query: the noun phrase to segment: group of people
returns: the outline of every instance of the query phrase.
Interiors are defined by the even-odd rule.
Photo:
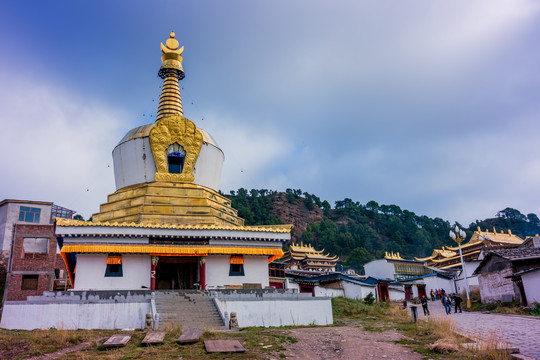
[[[444,289],[438,289],[435,291],[431,290],[430,294],[433,302],[435,300],[435,296],[438,296],[437,299],[440,299],[444,307],[447,315],[451,313],[452,305],[454,305],[454,312],[457,313],[459,309],[460,314],[462,312],[461,303],[463,302],[462,298],[458,295],[454,293],[452,296],[445,294]],[[428,307],[428,300],[425,295],[421,297],[421,302],[424,313],[426,316],[430,314]]]
[[[431,299],[433,301],[437,300],[441,300],[442,297],[446,295],[445,290],[443,289],[437,289],[433,290],[433,288],[430,293]]]

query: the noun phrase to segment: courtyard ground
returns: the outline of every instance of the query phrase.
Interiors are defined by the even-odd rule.
[[[436,303],[432,304],[432,316],[428,319],[421,315],[419,324],[411,324],[409,309],[405,310],[395,306],[381,304],[367,305],[339,298],[334,304],[335,326],[315,327],[249,328],[234,332],[206,332],[202,339],[238,339],[246,349],[247,353],[223,354],[206,354],[203,342],[191,345],[179,345],[175,342],[180,333],[180,329],[170,329],[162,345],[146,347],[140,345],[146,332],[142,331],[129,332],[94,330],[67,331],[59,330],[14,331],[0,330],[0,359],[121,359],[308,359],[400,359],[404,360],[427,359],[509,359],[508,355],[492,351],[482,352],[459,349],[459,352],[441,353],[440,348],[432,346],[441,341],[448,345],[442,346],[442,352],[456,348],[457,344],[469,340],[452,334],[451,327],[474,329],[486,335],[486,330],[476,323],[497,325],[498,321],[509,321],[508,326],[524,329],[528,334],[521,339],[529,356],[534,356],[535,341],[528,341],[535,336],[540,320],[532,318],[533,324],[521,317],[487,318],[495,315],[472,313],[443,316]],[[133,337],[125,348],[107,350],[102,347],[104,339],[115,333],[130,333]]]

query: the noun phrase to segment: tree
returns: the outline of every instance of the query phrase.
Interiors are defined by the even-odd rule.
[[[77,214],[73,216],[73,219],[76,220],[84,221],[84,219],[82,215],[78,214]]]
[[[532,213],[528,214],[527,213],[527,218],[530,224],[537,226],[540,224],[540,220],[536,214]]]
[[[497,213],[497,217],[512,220],[521,220],[525,221],[528,219],[521,212],[515,209],[507,207],[503,210],[502,210]]]
[[[373,255],[369,252],[363,247],[358,247],[353,250],[352,250],[347,258],[346,263],[349,266],[354,266],[363,265],[368,262],[374,259]]]

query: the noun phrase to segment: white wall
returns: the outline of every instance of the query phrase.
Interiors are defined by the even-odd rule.
[[[215,289],[219,286],[230,285],[241,285],[244,283],[260,283],[263,288],[269,286],[268,259],[266,256],[254,256],[244,255],[244,276],[229,276],[230,262],[230,255],[210,255],[206,257],[206,289]]]
[[[386,261],[386,259],[381,259],[377,260],[374,260],[364,265],[365,275],[370,276],[381,279],[387,279],[394,280],[394,265]]]
[[[389,286],[389,297],[391,301],[401,301],[405,300],[405,293],[403,289],[403,287],[391,286]]]
[[[475,261],[473,262],[465,262],[465,268],[467,275],[467,279],[469,286],[469,290],[478,289],[479,287],[478,276],[474,275],[473,274],[476,269],[480,263],[480,261]],[[464,277],[464,273],[460,271],[455,282],[458,289],[458,293],[464,293],[466,287]]]
[[[130,185],[149,182],[154,182],[154,176],[156,172],[156,168],[149,140],[149,137],[138,137],[122,143],[116,146],[112,152],[113,157],[115,180],[117,190]],[[203,143],[200,153],[194,168],[195,184],[206,186],[218,192],[224,158],[223,152],[215,146],[207,143]]]
[[[286,300],[236,301],[216,300],[222,314],[226,313],[236,312],[239,327],[263,326],[261,327],[300,325],[329,325],[333,324],[333,319],[331,301],[329,298],[311,298],[308,300]]]
[[[540,303],[540,269],[532,272],[526,273],[521,276],[523,284],[525,290],[525,294],[527,301],[529,305],[533,305],[535,302]]]
[[[56,303],[46,304],[5,304],[0,325],[1,328],[26,330],[55,328],[72,330],[81,329],[144,329],[146,313],[151,313],[150,302],[120,302],[118,303],[94,303],[60,304]]]
[[[76,274],[74,290],[136,290],[144,288],[142,287],[150,288],[150,282],[151,260],[150,255],[122,255],[122,263],[123,277],[105,277],[107,254],[77,254]]]
[[[317,297],[333,297],[344,296],[344,291],[343,289],[335,288],[327,288],[319,286],[315,286],[314,289],[314,295]]]
[[[430,276],[432,277],[427,277],[423,279],[426,286],[426,294],[429,299],[430,297],[430,292],[433,288],[434,292],[437,289],[444,289],[447,294],[451,294],[456,292],[453,279],[445,279],[435,276]],[[418,293],[416,293],[415,297],[418,297]]]
[[[364,299],[369,293],[373,293],[375,299],[377,296],[376,291],[376,287],[363,286],[358,284],[353,283],[346,281],[342,281],[342,285],[344,290],[344,296],[348,298],[357,299]]]

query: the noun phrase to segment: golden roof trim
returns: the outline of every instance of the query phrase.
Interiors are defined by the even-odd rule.
[[[208,225],[204,224],[200,225],[174,224],[135,223],[102,222],[91,222],[69,219],[59,218],[55,218],[55,222],[57,226],[68,227],[66,226],[83,227],[122,227],[143,228],[166,229],[191,230],[217,230],[240,231],[268,232],[281,233],[290,233],[294,225],[278,225],[256,226],[234,226],[212,225]]]

